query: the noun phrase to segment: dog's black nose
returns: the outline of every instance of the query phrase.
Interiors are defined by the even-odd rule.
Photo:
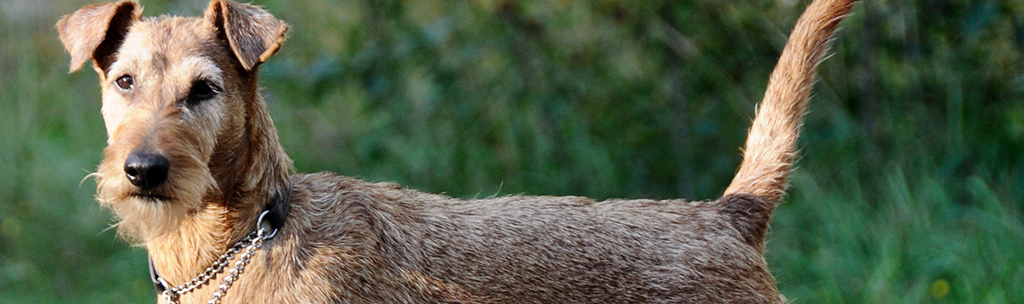
[[[149,190],[158,186],[167,179],[170,164],[166,157],[161,155],[147,152],[137,151],[133,151],[127,158],[124,165],[124,170],[129,181],[134,185],[144,190]]]

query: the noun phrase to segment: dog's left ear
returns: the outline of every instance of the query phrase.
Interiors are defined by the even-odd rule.
[[[243,67],[249,71],[253,70],[256,66],[265,61],[279,49],[284,40],[285,33],[288,29],[288,25],[282,21],[277,19],[264,9],[253,5],[233,2],[226,0],[215,0],[210,3],[204,15],[205,21],[217,28],[223,38],[227,39],[230,47]]]

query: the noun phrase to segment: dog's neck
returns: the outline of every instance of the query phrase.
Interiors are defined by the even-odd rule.
[[[229,248],[255,229],[258,215],[268,208],[275,198],[289,197],[290,189],[289,175],[293,164],[280,144],[278,135],[262,97],[257,93],[253,84],[250,96],[243,96],[246,115],[238,139],[224,140],[228,147],[220,147],[211,159],[210,170],[218,184],[217,190],[206,195],[204,208],[189,214],[175,231],[145,242],[154,264],[164,278],[174,285],[189,280],[207,267]],[[238,177],[251,177],[244,180]],[[260,125],[264,129],[255,129]]]
[[[153,264],[159,272],[161,276],[171,284],[177,285],[187,281],[201,272],[227,250],[231,245],[229,240],[232,233],[230,216],[228,210],[222,206],[210,204],[203,210],[186,217],[175,231],[147,241],[146,246]]]

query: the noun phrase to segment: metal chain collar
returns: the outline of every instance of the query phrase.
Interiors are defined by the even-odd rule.
[[[164,286],[164,290],[160,295],[170,304],[179,304],[179,299],[181,295],[188,293],[206,284],[214,277],[223,271],[225,266],[234,259],[235,255],[244,248],[244,252],[240,255],[238,261],[235,261],[234,266],[223,279],[222,283],[212,295],[212,299],[206,303],[211,304],[217,304],[226,293],[250,261],[252,257],[265,241],[274,237],[277,233],[277,228],[270,232],[263,225],[264,218],[270,211],[262,212],[257,221],[257,229],[235,244],[223,254],[210,266],[191,280],[176,287],[172,287],[164,278],[158,278],[159,283]]]

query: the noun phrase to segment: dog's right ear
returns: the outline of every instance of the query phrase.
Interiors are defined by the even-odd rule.
[[[114,60],[114,55],[122,43],[132,23],[140,19],[142,9],[136,3],[129,1],[88,5],[71,14],[63,16],[56,25],[59,33],[60,39],[71,56],[70,72],[77,71],[87,59],[93,59],[99,71],[105,71]]]

